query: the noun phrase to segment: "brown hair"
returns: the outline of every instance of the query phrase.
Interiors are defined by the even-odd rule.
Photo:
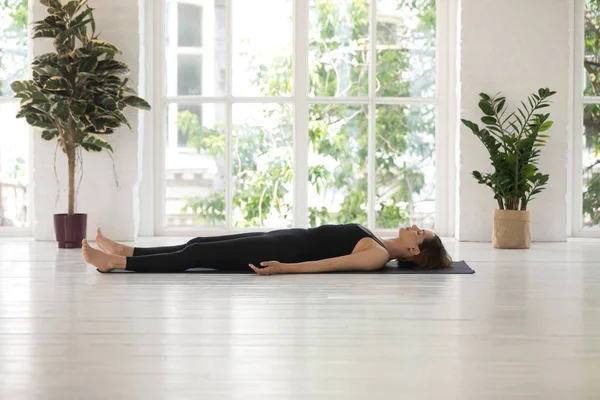
[[[435,235],[430,239],[426,239],[418,246],[421,253],[405,260],[398,260],[398,266],[409,266],[414,269],[423,270],[449,268],[452,264],[452,260],[445,248],[439,236]]]

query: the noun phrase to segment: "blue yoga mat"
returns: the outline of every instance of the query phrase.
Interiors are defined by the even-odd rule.
[[[450,268],[431,270],[417,270],[407,267],[398,267],[395,261],[389,261],[384,268],[374,271],[346,271],[332,272],[335,273],[358,274],[472,274],[476,272],[468,266],[465,261],[455,261]],[[191,268],[185,271],[171,272],[174,273],[249,273],[254,274],[255,272],[249,267],[247,271],[236,271],[220,270],[205,268]],[[114,270],[109,273],[136,273],[135,271],[121,270]],[[144,272],[147,273],[170,273],[168,272]]]

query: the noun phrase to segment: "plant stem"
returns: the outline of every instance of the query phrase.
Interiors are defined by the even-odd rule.
[[[76,152],[75,143],[75,133],[71,132],[74,126],[67,126],[66,132],[61,120],[57,116],[55,119],[55,124],[62,142],[62,147],[67,156],[68,162],[69,187],[68,204],[68,215],[70,216],[74,215],[75,182],[75,165],[76,157],[75,150]]]
[[[66,147],[67,151],[68,165],[69,185],[68,206],[68,215],[70,216],[74,215],[74,210],[75,188],[75,165],[76,159],[75,148],[74,144],[70,142]]]

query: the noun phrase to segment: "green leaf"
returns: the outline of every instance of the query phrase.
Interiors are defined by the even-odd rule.
[[[51,77],[54,76],[61,76],[63,75],[61,71],[57,68],[51,65],[45,65],[44,67],[38,68],[43,75]]]
[[[70,85],[68,81],[64,78],[62,77],[52,77],[46,81],[45,86],[44,84],[44,89],[50,91],[63,91],[70,90]]]
[[[78,71],[80,73],[89,73],[93,72],[96,68],[98,64],[98,59],[94,56],[90,56],[88,57],[82,58],[79,60]]]
[[[479,107],[482,111],[482,112],[488,116],[493,116],[495,113],[492,106],[491,105],[488,101],[484,100],[483,100],[479,102]]]
[[[26,98],[28,99],[23,98],[20,103],[20,107],[22,108],[38,103],[44,101],[42,100],[37,100],[33,98]]]
[[[127,65],[121,62],[114,60],[102,60],[98,62],[97,73],[112,74],[125,74],[129,72],[129,69]]]
[[[61,8],[57,8],[49,7],[47,10],[48,13],[52,15],[60,16],[61,17],[65,15],[65,13],[62,9],[62,6]]]
[[[110,144],[105,140],[97,137],[92,134],[88,134],[84,139],[82,143],[82,147],[88,151],[93,151],[97,152],[103,149],[107,149],[107,150],[112,152],[113,150]]]
[[[98,39],[94,39],[89,42],[88,46],[91,52],[92,51],[97,51],[103,53],[109,52],[112,53],[122,54],[121,50],[111,43],[107,41],[97,40]]]
[[[540,126],[539,131],[542,132],[549,130],[552,126],[553,125],[553,121],[546,121]]]
[[[16,80],[18,81],[13,81],[10,86],[13,91],[13,92],[17,93],[26,92],[34,92],[39,90],[32,80]]]
[[[473,133],[477,134],[479,133],[479,129],[478,125],[470,121],[465,119],[461,119],[461,121],[462,123],[473,131]]]
[[[150,110],[151,106],[144,100],[139,97],[135,96],[128,96],[123,99],[122,102],[127,105],[136,108],[144,110]]]
[[[24,118],[30,113],[30,110],[27,108],[20,108],[16,115],[16,117],[17,119]]]
[[[62,9],[62,4],[60,0],[48,0],[47,3],[48,3],[47,6],[57,9]],[[44,4],[43,1],[42,4]]]
[[[499,115],[500,114],[505,104],[506,100],[503,98],[498,104],[496,111]]]
[[[45,53],[35,57],[32,63],[32,65],[40,65],[42,64],[56,62],[56,61],[58,57],[55,53]]]
[[[29,124],[35,127],[42,128],[51,129],[55,128],[54,122],[49,116],[34,113],[30,113],[26,115],[26,119]]]
[[[61,31],[55,28],[43,28],[45,29],[40,29],[36,30],[32,37],[33,39],[38,38],[53,38],[59,34],[60,32]]]
[[[88,0],[78,0],[78,5],[75,11],[76,14],[79,11],[87,4]]]
[[[480,93],[480,97],[485,100],[488,101],[490,100],[490,96],[484,93]]]
[[[63,10],[65,10],[68,14],[69,16],[73,16],[77,10],[79,3],[79,1],[78,0],[69,1],[69,2],[63,6]]]
[[[93,18],[92,14],[94,9],[89,7],[84,11],[82,12],[78,15],[70,22],[69,27],[70,29],[74,29],[85,25],[90,22]],[[90,17],[89,19],[87,18]]]
[[[50,109],[50,113],[54,118],[58,118],[64,121],[68,120],[69,114],[69,104],[67,100],[62,100],[58,102],[57,102],[52,105]]]
[[[51,27],[55,28],[59,28],[59,32],[65,28],[66,24],[64,20],[58,16],[56,15],[51,15],[47,17],[42,21],[47,25],[45,26],[40,22],[37,23],[36,28]]]
[[[55,37],[54,41],[54,45],[57,50],[57,52],[62,53],[70,52],[72,49],[72,41],[71,39],[72,33],[69,29],[61,32]]]
[[[104,109],[112,111],[117,109],[117,103],[115,99],[110,96],[105,94],[101,94],[101,95],[95,97],[94,99],[94,103],[98,106]]]
[[[81,72],[80,71],[77,75],[78,78],[94,79],[100,79],[102,78],[93,73]]]
[[[85,25],[93,21],[91,20],[93,19],[89,18],[88,19],[81,21],[77,23],[76,24],[72,23],[69,28],[71,31],[76,32],[80,30],[85,30]]]
[[[59,135],[57,130],[55,129],[47,129],[42,131],[42,139],[49,141],[54,139],[55,138]]]
[[[74,116],[79,117],[83,116],[87,107],[88,103],[84,101],[73,99],[71,102],[70,108],[71,112]]]
[[[484,116],[486,117],[482,117],[481,120],[484,124],[489,125],[494,125],[498,122],[497,121],[495,117],[488,116]]]
[[[128,126],[130,130],[132,128],[129,122],[125,116],[118,110],[114,110],[110,115],[117,119],[119,121],[119,125],[115,126],[115,128],[119,126],[122,123]]]

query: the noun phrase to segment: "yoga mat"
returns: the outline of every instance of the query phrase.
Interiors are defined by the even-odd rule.
[[[465,261],[455,261],[450,268],[431,270],[416,270],[406,267],[397,267],[396,262],[391,260],[384,268],[374,271],[345,271],[331,272],[334,273],[361,274],[472,274],[476,272],[468,266]],[[249,266],[247,271],[236,271],[218,270],[206,268],[191,268],[182,272],[170,272],[173,273],[225,273],[229,274],[242,273],[255,273]],[[109,273],[136,273],[135,271],[121,270],[114,270]],[[170,273],[168,272],[145,272],[148,273]]]

